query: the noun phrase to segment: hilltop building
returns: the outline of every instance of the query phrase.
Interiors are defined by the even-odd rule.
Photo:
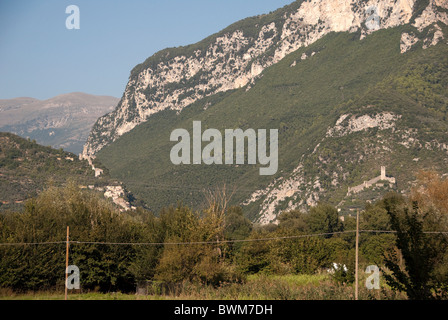
[[[381,166],[381,174],[378,176],[368,181],[365,181],[361,184],[357,186],[353,187],[348,187],[348,190],[347,195],[355,194],[360,192],[366,188],[370,188],[374,185],[379,186],[384,186],[384,182],[389,182],[391,188],[396,183],[396,179],[393,177],[387,177],[386,174],[386,168],[385,166]],[[380,182],[383,181],[383,183]]]

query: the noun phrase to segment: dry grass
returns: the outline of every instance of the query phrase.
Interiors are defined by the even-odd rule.
[[[276,276],[256,275],[248,277],[246,283],[223,283],[216,287],[186,282],[179,287],[176,294],[166,295],[141,295],[117,293],[99,293],[95,292],[83,293],[69,293],[69,300],[354,300],[354,285],[336,284],[329,275],[294,275]],[[64,300],[64,292],[44,292],[19,294],[7,289],[0,289],[0,299],[31,300]],[[395,293],[384,285],[380,290],[367,290],[361,280],[359,288],[359,300],[399,300],[406,299],[405,294]]]

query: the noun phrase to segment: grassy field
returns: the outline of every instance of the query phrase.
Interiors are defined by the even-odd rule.
[[[244,284],[224,283],[217,287],[212,287],[189,283],[184,283],[176,295],[163,295],[159,294],[149,295],[125,294],[120,292],[106,293],[89,292],[85,293],[69,293],[69,300],[354,300],[354,285],[337,284],[332,280],[330,275],[323,274],[321,275],[296,275],[274,276],[257,275],[249,276]],[[395,293],[382,283],[380,290],[367,290],[364,285],[366,279],[360,279],[359,300],[399,300],[406,299],[405,295]],[[64,292],[43,292],[20,294],[4,289],[0,291],[0,300],[64,300]]]

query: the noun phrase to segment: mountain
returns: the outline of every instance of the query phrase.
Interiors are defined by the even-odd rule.
[[[60,186],[72,181],[79,184],[81,188],[88,188],[101,193],[106,197],[112,199],[122,210],[131,209],[130,199],[135,200],[122,183],[110,177],[104,167],[99,177],[87,161],[81,160],[73,153],[40,145],[35,142],[10,133],[0,132],[0,211],[11,210],[20,210],[28,199],[36,196],[50,185]],[[97,170],[101,168],[101,164],[96,161]]]
[[[116,109],[98,120],[93,128],[83,152],[84,156],[92,156],[104,146],[148,119],[152,115],[164,109],[180,110],[194,102],[211,95],[242,87],[250,87],[261,75],[263,70],[281,60],[290,53],[307,46],[331,32],[358,32],[360,40],[377,29],[385,29],[413,22],[419,30],[436,21],[447,22],[447,13],[437,9],[447,5],[445,0],[431,0],[428,6],[428,0],[341,0],[317,0],[307,1],[299,0],[270,14],[258,16],[242,20],[215,34],[193,45],[163,50],[150,57],[132,70],[126,89]],[[368,27],[365,22],[374,21],[376,16],[379,20],[378,26]],[[439,33],[435,33],[431,41],[438,41]]]
[[[78,92],[60,95],[46,100],[41,100],[25,97],[0,100],[0,131],[11,132],[26,138],[34,139],[41,144],[63,149],[78,154],[82,152],[82,148],[95,121],[101,116],[113,110],[120,99],[108,96],[97,96]]]
[[[408,192],[419,169],[433,169],[446,174],[448,158],[448,109],[448,3],[442,0],[416,1],[311,0],[295,2],[270,14],[242,20],[194,45],[163,50],[133,69],[123,96],[114,111],[98,119],[83,150],[83,158],[98,158],[110,171],[111,176],[124,181],[131,191],[156,209],[179,201],[199,207],[204,201],[204,191],[225,185],[233,192],[232,202],[243,206],[248,217],[260,223],[270,223],[282,210],[303,209],[322,201],[336,205],[344,215],[389,191]],[[201,121],[203,130],[213,127],[223,133],[225,129],[278,129],[278,171],[272,176],[259,175],[259,165],[236,164],[220,165],[174,165],[170,158],[170,151],[176,143],[169,140],[173,130],[183,128],[192,133],[193,121]]]

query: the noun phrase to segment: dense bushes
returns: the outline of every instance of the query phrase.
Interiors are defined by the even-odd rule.
[[[127,291],[134,289],[137,281],[152,279],[168,283],[187,281],[217,285],[223,282],[243,281],[245,275],[258,273],[271,274],[313,274],[323,269],[330,268],[333,262],[348,264],[354,244],[351,238],[344,239],[339,236],[300,237],[304,234],[342,231],[343,226],[333,207],[325,205],[320,205],[307,214],[295,211],[283,213],[278,226],[254,227],[243,215],[241,208],[232,207],[227,210],[215,205],[200,213],[182,205],[162,209],[158,217],[140,208],[134,212],[120,213],[99,196],[80,189],[73,184],[65,188],[51,188],[27,203],[24,212],[0,215],[0,243],[13,243],[57,242],[52,244],[0,246],[0,286],[21,290],[36,290],[64,286],[66,225],[70,226],[70,263],[80,267],[82,289],[106,291],[116,290]],[[131,245],[144,242],[149,245]],[[104,243],[120,243],[118,246]],[[238,240],[229,243],[225,240]]]
[[[72,184],[64,188],[51,187],[36,198],[27,202],[24,212],[0,214],[0,244],[24,243],[19,245],[0,245],[0,287],[21,291],[62,288],[64,284],[66,226],[70,226],[70,263],[80,267],[82,290],[133,291],[137,282],[144,280],[152,280],[169,284],[193,283],[220,287],[223,283],[242,282],[250,275],[291,275],[320,273],[332,268],[334,263],[345,265],[347,271],[337,271],[332,275],[337,282],[351,283],[354,279],[355,218],[347,215],[342,223],[333,206],[321,204],[306,213],[298,211],[285,212],[280,215],[278,225],[257,226],[248,221],[239,207],[227,208],[225,198],[215,198],[203,212],[195,212],[183,205],[165,208],[157,215],[142,209],[121,213],[98,195]],[[400,195],[391,194],[375,204],[367,206],[360,219],[360,230],[376,230],[381,232],[361,232],[359,256],[360,270],[373,263],[387,273],[391,286],[403,290],[411,290],[415,280],[415,265],[425,272],[425,282],[418,284],[425,287],[435,284],[426,293],[445,289],[437,284],[446,283],[448,276],[444,262],[447,256],[447,244],[443,237],[424,235],[423,230],[447,231],[446,200],[447,181],[427,174],[409,200]],[[430,254],[432,263],[424,271],[420,266],[428,264],[426,252]],[[383,231],[397,231],[397,235]]]
[[[9,246],[1,247],[0,278],[1,286],[22,290],[30,290],[43,289],[64,285],[65,251],[66,226],[71,226],[70,239],[74,241],[107,242],[139,242],[143,237],[138,223],[131,218],[121,214],[107,202],[96,195],[81,191],[76,185],[72,184],[65,189],[51,188],[42,193],[37,199],[31,200],[27,203],[23,213],[8,213],[0,216],[0,237],[2,243],[14,243],[59,242],[52,244]],[[73,243],[70,247],[70,263],[80,267],[83,287],[90,289],[98,288],[102,290],[109,290],[119,287],[123,289],[129,289],[134,287],[133,276],[129,267],[136,253],[135,249],[131,246],[113,246]]]
[[[0,216],[0,243],[23,243],[23,245],[0,246],[0,286],[21,290],[47,289],[64,285],[66,226],[70,226],[70,264],[76,264],[80,269],[83,289],[104,291],[117,290],[127,291],[135,288],[136,281],[154,278],[167,282],[177,282],[183,280],[199,281],[213,284],[231,279],[240,279],[234,268],[223,257],[221,249],[217,246],[203,245],[174,245],[173,243],[218,241],[222,237],[225,229],[224,212],[212,207],[204,211],[202,216],[181,205],[164,209],[157,218],[151,213],[142,209],[128,213],[121,213],[98,195],[80,189],[74,183],[65,188],[51,187],[36,198],[27,203],[23,213],[6,213]],[[38,245],[26,245],[26,243],[42,243]],[[139,243],[145,243],[150,245],[134,245]]]

